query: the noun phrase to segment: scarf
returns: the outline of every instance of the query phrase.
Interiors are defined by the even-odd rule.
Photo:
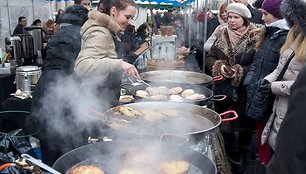
[[[231,43],[232,48],[236,47],[235,46],[240,40],[247,32],[249,30],[249,26],[245,27],[246,26],[243,26],[236,30],[232,30],[228,25],[227,30],[229,35],[229,39]]]

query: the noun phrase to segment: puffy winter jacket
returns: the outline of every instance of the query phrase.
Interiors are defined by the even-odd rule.
[[[247,93],[246,114],[256,119],[258,119],[256,116],[260,113],[262,108],[262,104],[264,103],[262,98],[260,98],[259,91],[255,89],[257,88],[256,83],[261,79],[272,72],[276,67],[278,63],[280,56],[279,52],[281,47],[285,41],[287,36],[288,30],[284,30],[277,27],[266,27],[265,39],[261,47],[254,56],[253,63],[252,63],[244,81],[244,85],[248,87],[246,89]],[[265,119],[261,121],[266,121]]]

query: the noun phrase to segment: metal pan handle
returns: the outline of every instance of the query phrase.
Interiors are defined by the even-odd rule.
[[[215,82],[223,80],[225,78],[221,75],[217,75],[219,76],[214,76],[212,82]]]
[[[214,101],[221,101],[225,100],[227,96],[225,95],[215,95],[209,100]]]
[[[49,166],[43,163],[39,160],[38,160],[27,154],[21,154],[21,157],[25,159],[25,160],[30,162],[35,165],[53,174],[62,174]]]
[[[225,115],[230,114],[234,114],[234,117],[230,118],[222,119],[222,122],[227,122],[236,120],[238,118],[238,114],[235,112],[237,111],[231,110],[227,111],[226,111],[220,114],[218,114],[222,117]]]

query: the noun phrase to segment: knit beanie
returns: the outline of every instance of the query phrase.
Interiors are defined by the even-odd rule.
[[[274,16],[275,17],[279,19],[283,19],[283,16],[281,12],[280,7],[282,0],[264,0],[261,7],[263,9]]]
[[[235,13],[247,19],[250,19],[252,16],[250,11],[249,10],[244,4],[240,3],[230,3],[227,8],[227,14],[231,12],[234,13]]]
[[[298,23],[299,27],[305,36],[306,36],[306,0],[283,0],[282,4],[281,5],[281,10],[285,18],[290,26],[292,27],[293,23],[293,21],[296,21]]]

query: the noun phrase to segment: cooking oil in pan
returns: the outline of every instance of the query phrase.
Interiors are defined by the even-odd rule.
[[[111,154],[106,154],[93,157],[81,162],[72,167],[72,168],[83,165],[89,165],[98,167],[102,170],[107,174],[119,174],[120,172],[121,171],[125,169],[142,171],[149,174],[162,174],[162,170],[161,172],[157,163],[157,165],[151,165],[153,164],[147,165],[142,164],[134,165],[129,164],[129,166],[123,164],[122,158],[122,154],[117,153],[113,153]],[[206,174],[204,171],[204,173],[198,168],[194,165],[193,164],[189,164],[189,168],[187,174]],[[69,174],[69,171],[67,171],[66,174]]]

